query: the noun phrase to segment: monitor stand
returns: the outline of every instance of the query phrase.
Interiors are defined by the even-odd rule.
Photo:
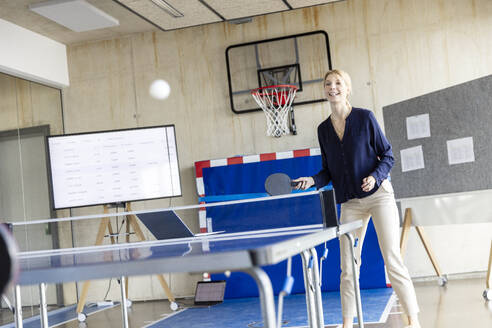
[[[115,236],[119,233],[115,234],[111,224],[110,217],[103,217],[101,220],[96,238],[95,245],[98,246],[102,244],[104,236],[109,236],[112,244],[116,244]],[[129,244],[131,234],[136,234],[140,242],[141,241],[145,241],[146,239],[137,221],[137,217],[133,214],[129,214],[125,216],[126,227],[125,240]],[[82,286],[82,290],[78,304],[76,309],[78,321],[81,322],[85,321],[87,315],[83,311],[87,298],[88,291],[90,286],[90,281],[85,281]],[[175,298],[166,281],[163,275],[156,275],[170,303],[170,307],[174,312],[178,307]],[[109,215],[109,209],[116,207],[124,207],[126,212],[132,212],[131,205],[128,201],[127,203],[121,203],[104,205],[104,213]],[[129,279],[125,279],[125,287],[126,295],[128,295],[128,283]],[[130,225],[133,229],[133,232],[130,231]],[[106,230],[110,233],[106,235]],[[132,304],[129,301],[128,304]]]

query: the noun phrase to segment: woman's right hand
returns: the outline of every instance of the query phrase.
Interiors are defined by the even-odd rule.
[[[314,179],[311,177],[299,177],[299,178],[292,180],[292,181],[296,183],[295,189],[298,189],[305,190],[315,185]]]

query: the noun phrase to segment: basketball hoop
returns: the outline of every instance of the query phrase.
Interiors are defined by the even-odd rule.
[[[272,85],[251,90],[251,94],[257,103],[265,113],[267,120],[267,136],[280,137],[289,133],[290,130],[288,122],[289,112],[291,112],[291,116],[293,131],[294,134],[296,134],[295,126],[293,116],[292,104],[296,94],[298,87],[294,85]]]

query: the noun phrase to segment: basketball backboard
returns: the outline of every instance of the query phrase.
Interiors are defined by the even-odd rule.
[[[331,67],[328,34],[322,30],[307,33],[251,42],[229,46],[226,50],[226,59],[231,107],[232,111],[238,114],[261,110],[252,97],[250,91],[256,88],[272,85],[286,84],[295,85],[299,88],[294,101],[293,106],[325,101],[323,91],[322,82],[324,75]]]

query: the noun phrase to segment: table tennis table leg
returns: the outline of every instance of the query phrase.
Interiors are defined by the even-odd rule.
[[[316,248],[311,248],[310,250],[313,260],[314,258],[312,271],[314,288],[315,305],[316,313],[316,317],[319,327],[324,327],[324,318],[322,301],[322,297],[320,280],[323,278],[319,276],[318,258]]]
[[[14,290],[14,295],[15,301],[14,299],[15,305],[15,327],[18,328],[23,328],[22,313],[21,294],[20,287],[19,285],[15,285]]]
[[[46,285],[45,283],[41,283],[40,285],[39,283],[40,307],[40,319],[41,327],[43,328],[47,328],[49,327],[48,322],[47,305],[46,294]]]
[[[315,298],[313,281],[312,274],[312,268],[310,268],[311,256],[311,252],[306,250],[301,253],[301,257],[303,265],[303,272],[305,288],[306,300],[307,311],[308,319],[308,326],[311,328],[319,328],[318,323],[316,319],[316,305]]]
[[[126,295],[125,284],[126,278],[123,276],[122,275],[120,279],[121,299],[122,321],[123,325],[124,328],[128,328],[128,312],[126,304]]]
[[[364,325],[362,311],[360,291],[359,280],[358,270],[354,251],[355,243],[352,234],[348,233],[344,234],[349,240],[351,247],[350,247],[352,259],[352,265],[354,285],[354,291],[355,295],[357,312],[358,322],[358,327],[360,328],[364,328]]]
[[[257,267],[249,268],[243,271],[247,273],[256,281],[260,294],[261,308],[262,316],[264,324],[263,327],[268,328],[276,328],[276,319],[274,297],[273,289],[270,280],[268,276],[261,268]]]

